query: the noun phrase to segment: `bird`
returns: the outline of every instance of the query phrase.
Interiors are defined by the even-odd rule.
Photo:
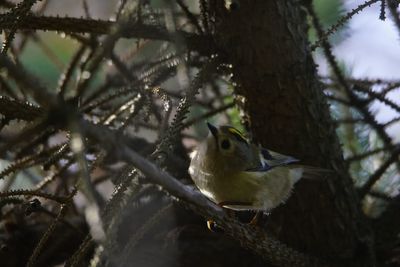
[[[197,146],[190,156],[191,160],[189,168],[189,173],[194,183],[203,195],[216,204],[224,208],[238,211],[247,210],[268,213],[288,199],[292,192],[295,184],[302,178],[308,178],[313,179],[327,175],[330,171],[326,169],[298,164],[299,160],[291,156],[284,155],[262,147],[250,142],[241,131],[231,126],[225,125],[217,127],[207,122],[209,133],[208,137]]]

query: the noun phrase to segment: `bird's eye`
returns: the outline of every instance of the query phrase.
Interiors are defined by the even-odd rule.
[[[230,140],[225,139],[221,141],[221,148],[225,150],[228,150],[229,149],[231,145],[229,141]]]

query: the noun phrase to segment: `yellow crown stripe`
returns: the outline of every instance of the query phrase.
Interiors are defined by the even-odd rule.
[[[235,128],[231,127],[227,129],[229,130],[228,131],[233,134],[236,135],[237,135],[243,139],[246,140],[246,137],[238,130]]]

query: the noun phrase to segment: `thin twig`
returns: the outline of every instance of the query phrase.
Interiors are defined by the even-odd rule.
[[[399,5],[398,1],[392,0],[388,0],[388,7],[389,11],[397,29],[397,30],[400,35],[400,20],[399,11],[398,13],[397,9]]]
[[[362,11],[364,9],[381,0],[369,0],[360,5],[356,8],[349,12],[344,16],[339,19],[336,24],[332,25],[327,31],[323,32],[319,35],[319,39],[313,44],[310,47],[311,51],[313,51],[317,48],[321,46],[323,42],[327,40],[330,35],[336,32],[337,32],[338,28],[342,26],[355,15]]]
[[[191,23],[193,25],[194,25],[197,30],[197,31],[199,34],[203,34],[204,33],[203,30],[200,25],[198,20],[192,12],[191,13],[188,7],[183,1],[184,0],[177,0],[177,2],[180,7],[186,15],[188,19]]]
[[[66,90],[69,82],[71,81],[73,73],[78,64],[82,57],[82,56],[86,49],[86,45],[82,45],[76,52],[74,56],[72,58],[67,68],[64,73],[60,76],[58,83],[58,87],[56,90],[59,94],[62,98],[63,97]]]
[[[61,205],[61,206],[60,210],[57,216],[49,227],[44,234],[35,248],[28,261],[27,266],[30,267],[34,267],[36,264],[37,259],[39,255],[42,251],[48,240],[53,232],[54,232],[55,228],[65,215],[68,207],[73,197],[76,193],[77,192],[76,188],[74,188],[67,198],[67,200],[65,204]]]
[[[390,147],[381,147],[383,148],[379,148],[360,154],[351,156],[346,159],[344,159],[348,162],[360,161],[361,160],[368,157],[381,152],[387,151],[391,149]]]
[[[12,190],[10,191],[0,192],[0,198],[4,198],[12,196],[22,196],[20,195],[27,196],[32,196],[39,197],[58,202],[58,203],[63,204],[67,201],[67,197],[64,197],[47,193],[34,190]]]
[[[18,30],[36,30],[51,31],[64,32],[69,34],[74,33],[88,33],[96,35],[108,35],[111,29],[116,27],[118,22],[91,19],[77,18],[41,16],[28,15],[18,25]],[[149,25],[137,25],[133,22],[129,22],[120,33],[121,38],[130,38],[147,39],[167,41],[172,41],[171,36],[167,30],[163,28]],[[207,55],[214,53],[211,43],[210,37],[203,35],[197,35],[182,31],[178,31],[183,37],[187,46],[191,49]],[[10,21],[4,19],[4,15],[0,15],[0,29],[12,29],[13,25]]]
[[[368,178],[367,182],[363,185],[359,191],[360,196],[363,197],[369,192],[374,185],[386,171],[392,164],[396,162],[400,162],[399,156],[400,154],[400,147],[397,148],[397,149],[393,151],[391,155],[374,173]]]
[[[204,122],[204,120],[213,116],[229,109],[235,106],[235,103],[233,102],[212,110],[200,116],[187,121],[183,124],[183,128],[186,128],[190,126],[199,122]]]

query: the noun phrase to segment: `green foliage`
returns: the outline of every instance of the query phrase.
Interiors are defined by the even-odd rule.
[[[57,84],[58,78],[64,67],[67,64],[78,44],[69,38],[60,38],[60,36],[54,33],[39,33],[36,41],[31,40],[27,42],[26,47],[23,51],[20,56],[21,63],[32,73],[39,77],[43,77],[42,81],[50,88],[55,88]]]
[[[313,3],[315,11],[317,14],[324,29],[325,29],[335,24],[338,20],[345,12],[342,0],[314,0]],[[344,37],[346,33],[346,26],[339,29],[334,36],[333,41],[335,43],[340,42]],[[315,42],[318,38],[314,29],[311,27],[309,35],[310,42]]]
[[[344,9],[342,0],[314,0],[313,2],[316,13],[319,15],[321,22],[324,26],[332,25],[337,22],[340,16],[344,14]]]

